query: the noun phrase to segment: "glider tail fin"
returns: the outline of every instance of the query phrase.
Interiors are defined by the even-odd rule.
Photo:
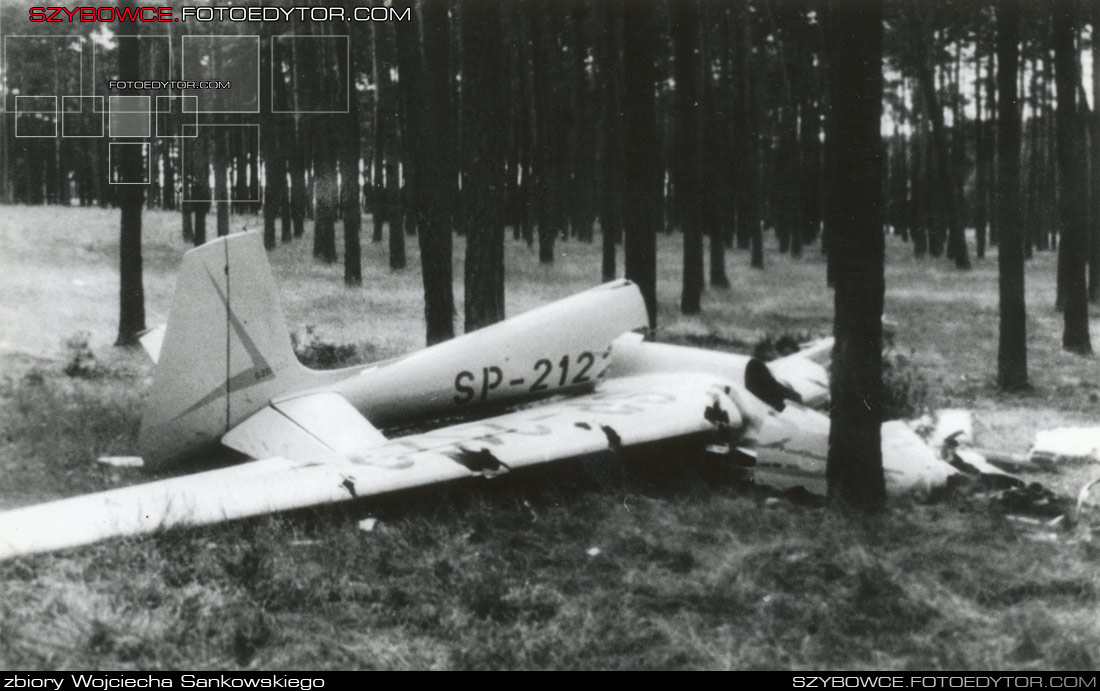
[[[232,426],[269,403],[270,399],[307,376],[309,371],[301,365],[294,354],[277,293],[259,233],[240,233],[219,238],[189,251],[183,259],[151,391],[146,401],[139,442],[147,465],[164,466],[217,443]]]

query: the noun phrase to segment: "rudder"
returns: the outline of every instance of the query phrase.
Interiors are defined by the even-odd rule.
[[[260,233],[240,233],[219,238],[187,252],[182,263],[152,389],[146,401],[140,436],[141,451],[148,466],[164,466],[216,444],[222,435],[240,421],[266,405],[272,397],[307,378],[310,371],[300,364],[293,351]]]

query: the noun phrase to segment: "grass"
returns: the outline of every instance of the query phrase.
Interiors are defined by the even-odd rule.
[[[0,564],[0,669],[285,668],[517,668],[1082,669],[1100,665],[1100,549],[1084,527],[1052,535],[1021,529],[980,496],[957,493],[932,504],[900,499],[882,519],[862,524],[830,515],[817,505],[742,487],[673,456],[658,459],[665,470],[634,470],[619,485],[600,484],[579,463],[371,501],[99,545]],[[140,471],[97,466],[96,455],[132,453],[150,367],[140,353],[112,347],[117,293],[117,211],[7,207],[0,218],[0,422],[0,508],[144,480]],[[889,243],[887,315],[895,324],[894,346],[909,362],[899,373],[929,407],[964,406],[974,410],[980,444],[1022,453],[1037,429],[1066,424],[1096,424],[1100,380],[1095,361],[1061,353],[1059,316],[1052,311],[1054,258],[1041,253],[1027,266],[1032,392],[1010,397],[995,390],[996,264],[989,258],[963,274],[941,261],[914,260],[901,242]],[[412,252],[409,271],[390,272],[381,246],[365,244],[363,289],[345,289],[338,269],[313,262],[307,240],[270,253],[289,324],[307,358],[391,357],[423,345],[420,275]],[[724,347],[777,341],[782,334],[827,334],[831,328],[831,296],[823,287],[823,262],[813,246],[800,261],[768,251],[766,272],[751,270],[744,252],[728,256],[731,291],[707,291],[701,317],[678,315],[678,238],[660,238],[661,338]],[[561,242],[555,267],[543,267],[522,243],[507,243],[509,315],[592,285],[599,277],[599,247]],[[146,293],[149,310],[166,314],[182,245],[172,213],[145,214]],[[1032,478],[1069,495],[1096,472],[1087,466]],[[95,360],[71,377],[64,368],[87,349]],[[356,526],[368,514],[379,521],[370,533]],[[257,218],[233,219],[255,228]]]

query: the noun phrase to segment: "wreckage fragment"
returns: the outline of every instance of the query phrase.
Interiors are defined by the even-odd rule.
[[[1074,460],[1100,462],[1100,427],[1065,427],[1037,432],[1035,442],[1028,456],[1033,460],[1061,461]]]

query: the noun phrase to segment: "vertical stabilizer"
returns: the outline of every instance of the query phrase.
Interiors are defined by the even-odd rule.
[[[237,423],[266,405],[274,396],[309,376],[294,354],[259,232],[241,233],[219,238],[187,252],[183,260],[152,388],[143,415],[140,442],[144,459],[151,465],[165,465],[217,443],[221,436]]]

